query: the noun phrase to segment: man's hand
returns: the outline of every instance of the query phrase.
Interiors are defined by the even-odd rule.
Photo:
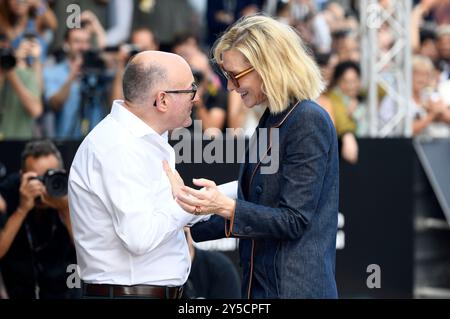
[[[29,55],[36,59],[38,62],[41,57],[42,51],[42,50],[41,46],[38,40],[36,39],[31,39],[33,40],[29,40]]]
[[[184,185],[184,181],[183,180],[177,171],[173,172],[172,171],[168,162],[164,160],[163,163],[163,168],[168,178],[171,185],[172,193],[174,199],[175,199],[182,193],[181,189]]]
[[[41,198],[43,204],[44,204],[56,210],[60,213],[64,214],[64,213],[68,212],[69,207],[68,204],[68,198],[67,196],[59,197],[52,197],[48,194],[46,190],[44,190],[44,192]]]
[[[20,196],[19,209],[26,213],[32,210],[35,205],[35,199],[43,195],[45,191],[45,187],[39,180],[35,179],[29,179],[38,176],[35,172],[27,172],[22,175],[20,189],[19,188]]]
[[[69,60],[70,74],[70,79],[73,80],[77,79],[81,74],[81,68],[83,63],[83,59],[81,55],[82,54],[79,54]]]

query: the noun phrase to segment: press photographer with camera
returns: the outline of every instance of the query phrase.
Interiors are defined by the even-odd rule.
[[[216,136],[226,129],[226,118],[228,98],[228,94],[226,90],[220,86],[220,82],[213,79],[216,75],[212,69],[207,56],[202,52],[199,51],[192,54],[186,58],[193,72],[194,77],[198,86],[199,101],[193,105],[195,105],[193,116],[194,120],[202,120],[202,128],[209,136]]]
[[[44,82],[45,86],[44,97],[48,104],[55,113],[55,138],[81,138],[86,132],[92,128],[102,119],[106,112],[103,104],[97,99],[94,101],[87,101],[83,94],[90,88],[87,85],[91,75],[87,69],[87,64],[94,64],[86,60],[86,54],[92,50],[90,31],[86,28],[75,28],[66,30],[63,49],[65,56],[61,62],[55,65],[44,68]]]
[[[76,264],[76,258],[72,238],[67,195],[67,175],[63,169],[61,154],[53,143],[49,141],[35,141],[27,143],[21,157],[21,173],[9,175],[0,185],[0,194],[5,200],[7,209],[6,218],[2,218],[0,224],[0,266],[7,291],[10,298],[30,299],[63,298],[78,297],[79,290],[69,289],[66,284],[67,276],[66,270],[69,264]]]
[[[134,30],[131,34],[130,39],[130,43],[124,44],[119,46],[115,56],[116,68],[111,90],[110,99],[111,105],[114,100],[123,99],[122,87],[122,83],[123,75],[125,70],[125,66],[132,56],[142,51],[155,50],[159,50],[159,45],[153,33],[150,29],[143,27]]]
[[[4,34],[0,34],[0,139],[30,139],[33,135],[33,121],[43,113],[43,106],[40,99],[42,90],[42,65],[40,61],[41,51],[40,45],[38,41],[31,37],[24,37],[15,51],[12,48],[10,43]]]

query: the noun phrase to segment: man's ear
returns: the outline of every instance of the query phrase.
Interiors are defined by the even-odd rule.
[[[163,92],[159,92],[154,103],[154,107],[156,107],[158,111],[166,113],[168,108],[166,101],[167,103],[166,94]]]

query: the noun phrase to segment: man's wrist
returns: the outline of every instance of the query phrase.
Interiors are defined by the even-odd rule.
[[[21,216],[25,216],[29,213],[31,209],[25,207],[21,205],[19,205],[16,210],[15,213]]]

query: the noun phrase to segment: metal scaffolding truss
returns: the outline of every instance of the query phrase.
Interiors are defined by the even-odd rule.
[[[369,111],[369,121],[370,129],[369,133],[371,137],[405,136],[409,138],[412,134],[412,112],[410,112],[411,104],[412,79],[410,25],[412,5],[412,0],[392,0],[389,8],[384,8],[379,5],[377,0],[360,0],[361,34],[361,68],[363,85],[367,88],[368,94],[367,102]],[[381,87],[392,100],[394,105],[394,114],[385,122],[380,121],[380,102],[379,93]],[[381,52],[379,48],[378,35],[381,26],[388,26],[394,40],[392,45],[387,52]]]

